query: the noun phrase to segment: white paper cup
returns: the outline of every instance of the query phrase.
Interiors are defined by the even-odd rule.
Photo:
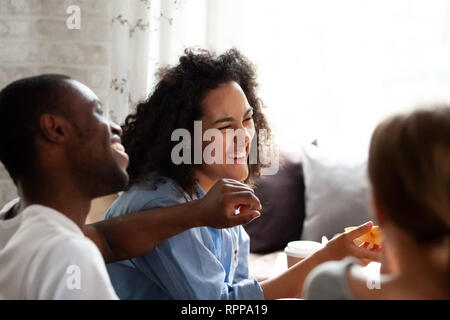
[[[309,241],[303,240],[305,241],[295,241],[289,242],[284,251],[287,257],[287,261],[288,267],[290,267],[307,257],[308,257],[323,247],[321,243],[313,241]]]

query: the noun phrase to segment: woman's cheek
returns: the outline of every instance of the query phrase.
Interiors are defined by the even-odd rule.
[[[249,128],[247,130],[250,140],[250,142],[251,142],[255,135],[255,128],[253,120],[252,119],[250,126],[249,124]]]
[[[229,155],[231,156],[235,154],[235,148],[236,148],[235,144],[235,140],[233,135],[228,135],[225,133],[223,133],[223,148],[224,160],[226,160],[228,154]]]

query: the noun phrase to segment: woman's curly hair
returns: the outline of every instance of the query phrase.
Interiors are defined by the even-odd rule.
[[[152,172],[157,172],[161,175],[173,179],[182,188],[191,195],[195,193],[196,187],[193,164],[174,164],[171,159],[171,153],[174,146],[180,142],[170,140],[173,131],[180,128],[187,129],[193,137],[194,122],[202,117],[202,102],[207,93],[225,83],[234,81],[240,85],[249,103],[253,108],[253,117],[256,133],[262,129],[266,129],[266,139],[258,142],[258,152],[264,148],[270,147],[271,142],[269,126],[262,112],[263,104],[256,94],[257,89],[256,74],[253,64],[236,49],[232,49],[218,56],[205,50],[194,51],[193,49],[186,49],[177,66],[169,68],[163,68],[158,73],[159,80],[152,94],[144,101],[138,104],[134,112],[127,117],[123,126],[123,143],[130,157],[128,171],[130,178],[130,186],[143,180]],[[253,178],[260,175],[262,165],[259,160],[256,164],[249,164],[249,175],[245,183],[252,184]]]

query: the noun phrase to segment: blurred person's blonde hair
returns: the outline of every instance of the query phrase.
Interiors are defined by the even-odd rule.
[[[378,203],[391,221],[408,234],[419,244],[428,245],[449,241],[450,229],[450,105],[436,105],[438,106],[423,107],[407,114],[400,114],[389,118],[378,125],[373,134],[369,154],[369,175]]]

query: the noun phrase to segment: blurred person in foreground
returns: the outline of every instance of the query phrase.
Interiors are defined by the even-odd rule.
[[[348,258],[338,262],[329,262],[321,265],[313,270],[306,281],[304,296],[308,299],[450,299],[450,267],[449,263],[450,247],[450,105],[440,105],[420,108],[410,113],[395,115],[380,123],[374,132],[371,140],[368,169],[372,190],[373,205],[380,225],[384,233],[382,256],[381,276],[377,278],[372,275],[368,277],[354,259]]]

